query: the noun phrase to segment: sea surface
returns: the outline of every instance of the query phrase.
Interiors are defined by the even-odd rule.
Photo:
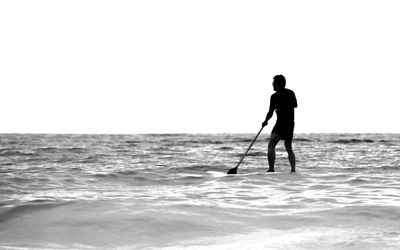
[[[214,249],[400,249],[400,134],[296,134],[293,146],[297,160],[297,173],[291,175],[288,159],[282,142],[277,146],[276,173],[267,173],[267,155],[268,133],[264,133],[257,141],[239,168],[237,175],[226,175],[227,171],[235,166],[256,134],[154,134],[132,135],[88,135],[0,134],[0,249]]]

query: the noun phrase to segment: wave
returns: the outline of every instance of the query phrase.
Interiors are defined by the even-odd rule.
[[[88,148],[78,147],[39,147],[41,148],[37,148],[36,150],[44,152],[48,152],[61,151],[69,151],[73,152],[78,151],[86,151],[87,149]]]
[[[175,184],[181,184],[182,180],[185,184],[193,184],[193,181],[203,180],[207,177],[204,175],[197,174],[185,173],[177,173],[172,179]]]
[[[60,150],[60,148],[54,147],[40,147],[42,148],[37,148],[36,150],[43,153],[52,153],[56,152]]]
[[[246,143],[250,143],[255,139],[248,138],[246,139],[241,139],[233,140],[232,142]]]
[[[356,139],[352,138],[354,139],[342,139],[331,141],[330,142],[334,143],[345,144],[349,144],[366,143],[373,143],[374,141],[375,140],[367,139]]]
[[[188,134],[182,133],[159,133],[161,134],[155,133],[148,133],[150,134],[146,134],[146,136],[155,137],[180,137],[185,135],[189,135]]]
[[[114,172],[118,175],[125,176],[137,175],[139,171],[131,170],[124,170],[120,171],[118,171]]]
[[[129,145],[127,146],[137,146],[137,145],[142,143],[146,143],[145,141],[135,140],[126,140],[128,141],[124,141]]]
[[[387,171],[394,170],[400,170],[400,166],[398,165],[385,165],[377,167],[378,169],[383,170],[389,170]]]
[[[114,173],[96,173],[91,175],[94,177],[99,178],[114,178],[118,177],[118,175]]]
[[[318,212],[316,212],[317,214],[322,213],[328,213],[332,218],[337,216],[341,218],[351,217],[352,219],[357,218],[363,218],[367,220],[371,220],[373,218],[392,220],[397,221],[400,217],[400,210],[395,206],[390,206],[368,205],[350,205],[345,207],[329,210]]]
[[[62,149],[70,152],[79,153],[83,153],[88,151],[88,149],[87,148],[77,147],[67,147],[69,148],[64,148]]]
[[[209,144],[218,145],[226,143],[224,141],[216,140],[204,139],[200,139],[198,140],[187,140],[181,141],[179,142],[183,144],[181,145],[192,144]]]
[[[156,173],[149,173],[149,170],[128,170],[109,172],[97,173],[93,173],[91,176],[95,178],[107,180],[112,181],[118,181],[127,182],[133,185],[149,185],[158,184],[167,185],[188,184],[192,184],[197,181],[203,181],[206,177],[205,172],[219,168],[221,166],[201,165],[191,165],[193,166],[188,166],[176,168],[169,168],[168,174]],[[220,168],[225,171],[228,167],[224,166]]]
[[[210,165],[206,165],[196,164],[194,165],[192,165],[185,167],[184,168],[185,171],[192,171],[201,172],[213,170],[215,167]]]
[[[357,184],[370,183],[371,181],[365,178],[357,177],[353,177],[346,181],[347,182],[350,184]]]
[[[0,156],[8,157],[13,156],[32,156],[36,155],[34,153],[30,153],[16,150],[9,150],[5,149],[7,150],[0,150]]]
[[[99,160],[103,157],[108,156],[103,154],[99,154],[97,155],[91,155],[81,160],[79,160],[79,163],[95,163],[99,162]]]
[[[227,150],[232,150],[235,148],[227,146],[222,146],[224,147],[220,147],[219,149],[229,151]]]
[[[254,157],[261,156],[265,156],[269,155],[265,152],[258,151],[254,152],[251,152],[246,155],[252,157],[252,156]]]
[[[0,166],[13,166],[14,164],[10,162],[3,162],[5,163],[0,163]],[[1,169],[0,171],[2,171]]]
[[[74,201],[62,201],[50,199],[36,199],[31,201],[20,204],[18,204],[10,208],[4,209],[3,210],[0,214],[0,223],[8,221],[23,215],[31,212],[37,210],[52,208],[58,207],[71,204]]]
[[[293,139],[296,143],[296,141],[299,142],[312,142],[312,140],[304,138],[295,138]]]
[[[154,174],[150,174],[146,172],[141,173],[137,173],[132,171],[132,173],[129,173],[129,171],[121,171],[123,172],[100,173],[92,174],[92,177],[103,180],[102,182],[108,181],[113,182],[123,183],[127,183],[132,186],[137,186],[158,185],[163,184],[161,185],[166,185],[170,183],[176,183],[173,181],[168,181],[166,177],[170,177],[170,175],[164,176],[157,175],[157,176]]]
[[[139,172],[140,171],[130,170],[121,170],[119,171],[107,172],[93,173],[92,176],[94,177],[98,177],[102,178],[109,177],[115,178],[116,177],[133,176],[138,174]]]
[[[205,172],[212,171],[221,171],[225,173],[227,173],[225,172],[233,166],[221,164],[194,164],[192,165],[176,168],[171,168],[171,172],[172,171],[175,173],[181,173],[193,175],[200,174],[204,174]]]
[[[156,178],[154,174],[149,175],[148,171],[144,170],[143,171],[127,170],[123,170],[121,171],[117,171],[105,173],[95,173],[91,175],[92,177],[104,179],[126,180],[131,180],[135,182],[148,183],[148,184],[153,183],[157,183],[161,181],[162,181],[162,177],[158,176]]]
[[[253,152],[249,152],[246,156],[247,157],[253,157],[266,156],[268,155],[267,152],[257,151]],[[234,154],[234,157],[242,157],[243,155],[243,153],[237,153],[239,154]]]

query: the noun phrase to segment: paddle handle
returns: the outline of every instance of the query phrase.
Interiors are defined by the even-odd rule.
[[[248,148],[240,160],[235,168],[238,168],[241,163],[251,148],[252,146],[255,142],[262,131],[264,127],[263,125],[261,128]]]

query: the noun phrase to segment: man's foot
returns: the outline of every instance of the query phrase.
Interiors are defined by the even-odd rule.
[[[275,172],[274,169],[269,168],[267,172]]]
[[[292,168],[291,173],[296,173],[295,169],[293,169]]]

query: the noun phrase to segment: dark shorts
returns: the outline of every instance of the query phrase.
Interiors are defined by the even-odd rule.
[[[294,123],[295,122],[287,122],[283,123],[281,122],[277,122],[274,127],[271,133],[275,133],[275,134],[279,135],[282,140],[291,140],[293,139]]]

